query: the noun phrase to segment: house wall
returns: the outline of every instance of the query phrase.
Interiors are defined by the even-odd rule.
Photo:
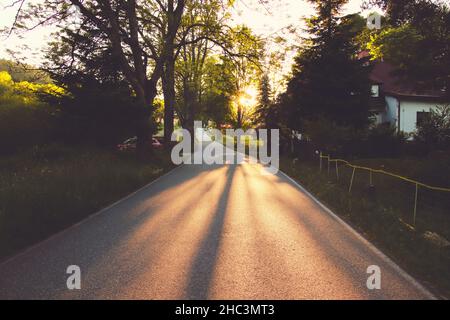
[[[406,133],[411,133],[415,131],[416,127],[417,116],[417,112],[423,111],[428,112],[432,109],[434,109],[438,106],[442,106],[444,103],[439,103],[426,101],[408,100],[400,100],[400,124],[398,124],[398,107],[399,99],[391,96],[386,96],[385,98],[387,106],[383,121],[385,122],[389,122],[397,127],[400,127],[400,130]]]
[[[386,109],[385,113],[383,117],[383,122],[388,122],[396,126],[397,127],[398,105],[398,101],[395,97],[389,96],[385,96],[386,105]]]
[[[436,109],[438,106],[442,106],[442,103],[431,102],[415,101],[401,101],[400,129],[405,132],[408,133],[415,131],[416,127],[417,116],[417,112],[423,111],[428,112],[432,109]]]

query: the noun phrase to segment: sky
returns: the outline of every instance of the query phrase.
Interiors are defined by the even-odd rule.
[[[271,0],[265,1],[255,0],[236,0],[233,14],[233,18],[240,23],[244,23],[248,25],[257,33],[264,35],[268,35],[278,31],[290,24],[300,26],[302,18],[310,16],[314,14],[314,8],[312,4],[305,0]],[[353,13],[361,11],[362,0],[350,0],[343,8],[343,14]],[[267,4],[261,3],[267,1]]]
[[[245,24],[252,28],[254,33],[264,38],[272,39],[279,35],[288,41],[283,46],[300,45],[299,35],[306,35],[303,31],[305,27],[304,19],[315,14],[314,6],[306,0],[270,0],[266,1],[254,0],[236,0],[232,15],[232,19],[235,24]],[[294,57],[296,53],[295,50],[287,53],[285,61],[281,70],[278,70],[270,77],[274,91],[278,92],[283,89],[285,83],[283,79],[290,72]],[[361,9],[364,0],[349,0],[347,4],[342,8],[341,14],[361,13],[364,17],[370,12]],[[269,41],[268,51],[276,51],[282,49],[277,44]],[[288,26],[293,26],[296,30],[296,34],[291,34],[288,30]],[[381,12],[381,10],[377,9],[375,11]],[[268,2],[266,4],[260,2]]]
[[[269,40],[278,35],[284,37],[288,40],[286,45],[298,44],[298,39],[287,31],[287,27],[292,24],[298,31],[304,26],[302,22],[303,18],[310,16],[315,13],[312,5],[305,0],[236,0],[232,12],[231,24],[246,24],[258,35]],[[7,49],[16,49],[24,45],[30,47],[26,52],[26,62],[37,65],[42,61],[42,50],[51,38],[51,34],[55,29],[51,27],[42,27],[25,33],[22,39],[14,34],[7,38],[1,35],[0,44],[0,58],[8,58]],[[18,7],[6,7],[15,1],[11,0],[0,0],[0,28],[8,27],[12,25]],[[363,0],[350,0],[343,9],[343,14],[360,12]],[[283,72],[284,74],[290,68],[293,53],[288,56]],[[277,49],[273,44],[271,49]]]

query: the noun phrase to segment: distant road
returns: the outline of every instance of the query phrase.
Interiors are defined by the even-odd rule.
[[[249,299],[422,299],[433,298],[429,293],[342,222],[316,203],[311,197],[281,173],[274,175],[260,175],[261,165],[246,163],[242,165],[183,165],[124,200],[0,265],[0,298],[15,299]],[[68,290],[66,286],[66,267],[77,264],[81,269],[81,290]],[[381,290],[368,290],[366,285],[368,265],[378,265],[381,270]]]

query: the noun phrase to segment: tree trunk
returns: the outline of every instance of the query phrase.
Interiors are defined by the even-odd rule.
[[[243,113],[242,108],[240,105],[238,105],[237,110],[237,129],[242,128]]]
[[[138,115],[136,130],[137,141],[136,148],[138,158],[143,159],[147,157],[151,152],[151,137],[154,132],[155,128],[152,117],[153,113],[153,102],[157,92],[156,85],[153,81],[147,81],[144,99],[139,98]]]
[[[174,129],[174,115],[175,95],[175,91],[174,70],[174,66],[175,62],[172,53],[172,57],[167,60],[164,74],[162,80],[164,100],[164,146],[169,147],[171,143],[171,135]]]

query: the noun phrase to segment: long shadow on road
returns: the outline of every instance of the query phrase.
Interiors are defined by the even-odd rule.
[[[232,184],[233,177],[236,170],[237,165],[229,165],[227,169],[226,180],[225,186],[222,194],[218,202],[216,211],[208,230],[201,244],[193,261],[186,289],[186,299],[194,299],[203,300],[208,298],[209,287],[211,283],[219,251],[225,216]]]

